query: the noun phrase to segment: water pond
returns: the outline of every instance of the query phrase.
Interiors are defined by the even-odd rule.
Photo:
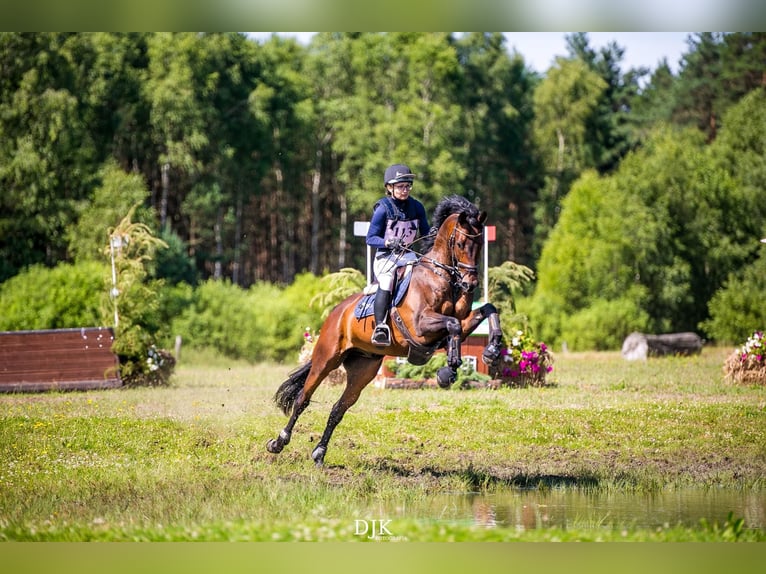
[[[687,489],[646,493],[592,491],[568,488],[564,489],[521,489],[490,494],[461,493],[440,495],[430,499],[426,508],[403,508],[389,509],[389,516],[411,517],[413,513],[422,518],[447,521],[468,522],[489,527],[499,526],[527,530],[552,527],[585,529],[604,526],[649,529],[678,526],[698,527],[703,519],[709,524],[725,524],[731,512],[735,519],[743,518],[745,528],[766,529],[766,492],[759,490],[745,490]]]

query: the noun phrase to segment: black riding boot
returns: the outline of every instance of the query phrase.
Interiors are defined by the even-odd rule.
[[[389,327],[386,323],[391,300],[391,292],[378,288],[375,298],[374,305],[374,314],[376,325],[370,341],[375,345],[380,346],[387,346],[391,344],[391,336]]]

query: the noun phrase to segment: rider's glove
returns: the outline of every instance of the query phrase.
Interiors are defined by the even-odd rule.
[[[385,241],[385,247],[394,251],[398,251],[403,250],[404,246],[401,238],[397,237],[393,237],[395,238],[390,238]]]

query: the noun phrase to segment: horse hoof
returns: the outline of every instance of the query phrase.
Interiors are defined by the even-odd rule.
[[[501,353],[497,347],[493,345],[488,345],[490,346],[486,347],[482,355],[482,359],[485,365],[490,367],[494,367],[497,363]]]
[[[324,458],[326,452],[326,448],[321,446],[317,446],[313,451],[311,456],[314,461],[315,465],[319,467],[323,466]]]
[[[267,443],[266,447],[267,451],[273,454],[277,454],[282,451],[283,447],[276,439],[270,439]]]
[[[450,387],[456,380],[456,372],[448,367],[441,367],[437,372],[437,383],[440,388],[445,389]]]

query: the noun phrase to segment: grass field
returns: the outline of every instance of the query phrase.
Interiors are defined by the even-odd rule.
[[[557,355],[552,387],[490,390],[386,390],[369,386],[335,431],[323,468],[314,468],[309,455],[342,388],[323,384],[298,423],[291,442],[279,456],[266,453],[265,444],[287,421],[270,400],[275,390],[294,365],[250,365],[222,360],[182,360],[170,387],[62,393],[0,395],[0,540],[77,541],[237,540],[258,541],[305,540],[368,540],[359,534],[359,521],[390,520],[380,539],[419,541],[551,540],[766,541],[764,528],[749,528],[741,516],[690,526],[670,524],[650,529],[613,522],[607,517],[568,527],[488,527],[464,518],[436,518],[427,512],[434,497],[454,493],[504,493],[525,489],[603,492],[665,492],[685,489],[746,491],[762,502],[766,493],[766,388],[725,385],[721,369],[729,349],[707,348],[700,357],[624,362],[617,353]]]

